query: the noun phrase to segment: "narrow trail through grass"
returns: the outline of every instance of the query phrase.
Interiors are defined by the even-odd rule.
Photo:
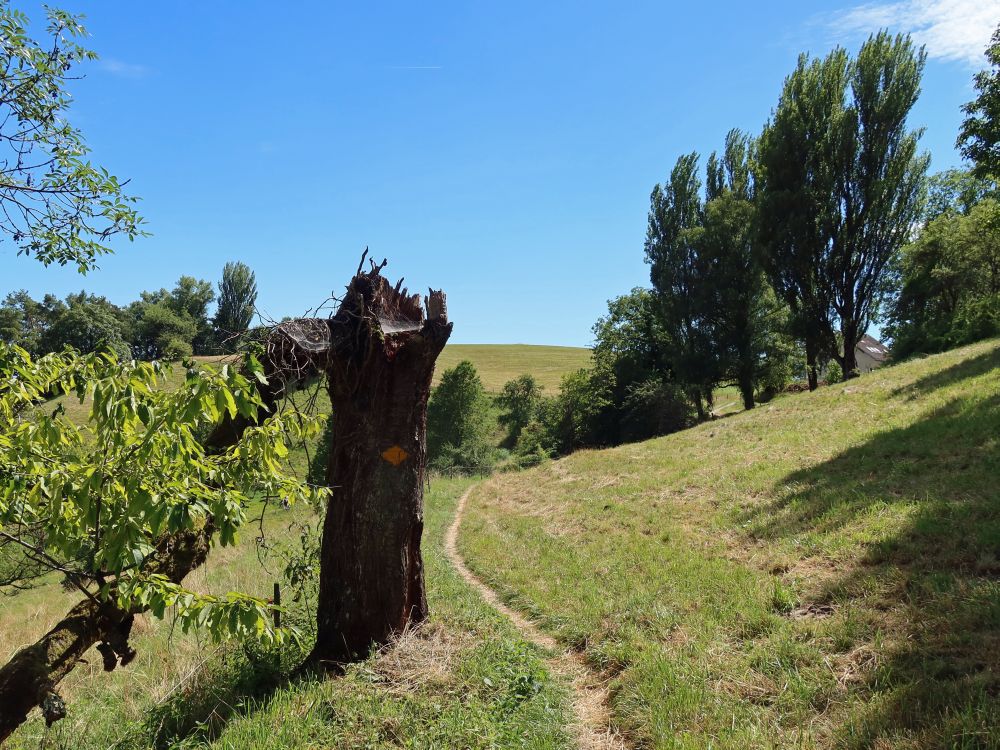
[[[609,693],[606,683],[588,667],[580,654],[563,648],[554,638],[546,634],[521,614],[504,604],[497,593],[471,572],[464,562],[457,548],[457,538],[466,504],[473,488],[469,487],[460,497],[452,523],[445,536],[445,553],[461,577],[482,596],[485,601],[512,622],[524,638],[553,655],[546,659],[552,671],[568,680],[573,690],[573,705],[575,720],[572,730],[578,747],[584,750],[605,750],[625,748],[624,740],[611,726],[609,706]]]

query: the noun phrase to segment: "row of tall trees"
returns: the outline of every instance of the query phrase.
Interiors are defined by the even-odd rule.
[[[756,393],[779,382],[796,341],[805,353],[809,388],[817,387],[821,362],[833,358],[848,377],[856,373],[855,347],[892,293],[893,264],[921,216],[923,182],[929,159],[916,151],[920,132],[909,128],[906,121],[919,93],[925,55],[908,37],[879,33],[864,43],[855,58],[839,47],[822,59],[802,55],[794,72],[786,79],[777,107],[758,138],[731,130],[722,152],[710,155],[702,184],[696,152],[679,157],[667,182],[653,189],[645,248],[655,303],[669,357],[668,373],[686,392],[703,419],[718,384],[736,383],[746,409],[754,407]]]
[[[124,307],[117,306],[104,297],[82,292],[68,295],[63,301],[50,294],[36,301],[25,290],[10,292],[0,306],[0,341],[20,346],[36,356],[70,347],[85,354],[104,349],[112,351],[121,359],[176,360],[192,354],[228,353],[234,351],[252,321],[257,293],[253,271],[243,262],[226,263],[218,288],[218,298],[210,282],[182,275],[172,290],[144,291],[139,299]],[[218,300],[214,314],[210,314],[212,303]]]
[[[820,59],[803,55],[785,82],[777,106],[758,137],[734,129],[704,164],[697,152],[680,156],[666,181],[652,190],[645,247],[652,285],[609,301],[608,313],[595,324],[594,365],[565,377],[558,395],[544,396],[529,376],[511,382],[491,404],[469,362],[448,373],[432,398],[429,427],[432,460],[441,468],[467,466],[477,471],[496,461],[498,448],[511,451],[516,463],[585,446],[609,445],[674,432],[710,415],[719,386],[737,385],[745,409],[781,390],[794,375],[805,376],[811,390],[819,385],[822,372],[856,375],[855,347],[873,321],[881,320],[897,358],[951,347],[1000,333],[1000,204],[995,180],[1000,164],[1000,29],[987,53],[993,69],[976,75],[977,99],[965,107],[966,119],[959,142],[973,167],[926,177],[929,157],[918,152],[919,131],[906,123],[919,94],[925,55],[908,37],[880,33],[867,40],[854,58],[839,47]],[[497,419],[506,432],[497,446]]]
[[[898,266],[898,292],[889,310],[887,331],[893,340],[893,356],[904,357],[915,353],[940,351],[991,336],[1000,335],[1000,191],[996,188],[1000,167],[1000,31],[998,27],[985,54],[990,67],[975,75],[976,98],[962,108],[966,116],[957,142],[969,164],[969,169],[953,169],[934,176],[929,182],[928,200],[919,236],[902,251]]]

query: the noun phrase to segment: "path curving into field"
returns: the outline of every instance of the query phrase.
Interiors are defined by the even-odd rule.
[[[445,550],[449,559],[461,576],[494,608],[512,621],[523,637],[553,655],[545,659],[553,672],[568,679],[572,688],[575,719],[572,729],[578,747],[584,750],[623,750],[626,746],[623,739],[610,727],[609,692],[601,677],[588,667],[580,654],[564,648],[552,637],[543,632],[523,615],[504,604],[497,593],[473,573],[466,565],[457,548],[457,537],[468,499],[475,486],[466,490],[459,500],[454,519],[447,531],[445,539]]]

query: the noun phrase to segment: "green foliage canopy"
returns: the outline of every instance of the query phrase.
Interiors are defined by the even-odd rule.
[[[835,355],[848,375],[855,370],[854,349],[889,294],[890,268],[921,215],[921,201],[928,156],[916,154],[920,132],[907,129],[907,118],[918,96],[926,52],[915,49],[910,38],[882,32],[867,39],[854,60],[840,47],[819,61],[802,56],[796,69],[786,81],[779,104],[761,139],[759,176],[760,188],[760,230],[766,267],[776,290],[792,308],[801,335],[805,338],[811,368],[825,349]],[[834,316],[839,322],[839,332],[831,325]]]
[[[113,352],[119,359],[126,360],[131,358],[131,350],[127,340],[128,334],[122,312],[104,298],[82,294],[69,296],[66,309],[53,320],[42,337],[42,350],[56,352],[68,347],[83,353],[102,351]]]
[[[963,156],[973,163],[976,177],[997,179],[1000,175],[1000,26],[998,26],[986,51],[989,67],[977,73],[974,79],[974,85],[978,93],[976,98],[962,107],[965,114],[957,145],[961,148]]]
[[[131,240],[142,234],[142,220],[134,208],[135,199],[124,192],[124,183],[105,169],[92,164],[85,158],[89,150],[81,133],[65,119],[72,101],[66,87],[77,63],[97,58],[77,42],[86,33],[78,17],[57,9],[47,9],[49,43],[43,44],[29,37],[27,17],[4,1],[0,3],[0,160],[3,165],[0,175],[0,232],[11,238],[21,254],[33,256],[44,264],[75,264],[82,273],[94,268],[98,257],[110,251],[109,241],[118,234]]]
[[[438,386],[432,391],[427,410],[427,447],[430,465],[436,469],[471,473],[489,471],[496,460],[496,450],[491,443],[491,435],[496,423],[488,397],[473,364],[465,359],[455,367],[445,371]]]
[[[701,290],[704,324],[708,332],[715,370],[720,381],[735,383],[740,388],[745,408],[754,408],[756,390],[761,388],[778,389],[783,385],[780,378],[792,348],[787,336],[786,308],[775,297],[762,267],[755,224],[757,219],[755,188],[751,168],[752,142],[746,134],[734,129],[728,134],[722,158],[712,153],[708,168],[708,193],[696,249],[703,270]]]
[[[903,249],[900,265],[901,289],[890,310],[888,332],[894,341],[893,350],[894,357],[904,357],[916,353],[931,353],[962,345],[1000,333],[1000,202],[990,197],[979,202],[965,215],[954,210],[946,210],[927,225],[915,241]]]
[[[279,414],[249,428],[235,445],[218,454],[208,449],[202,436],[223,419],[240,415],[255,421],[261,404],[256,386],[234,368],[189,370],[183,387],[173,392],[162,388],[164,369],[155,363],[118,362],[112,354],[79,354],[69,351],[34,359],[21,348],[0,344],[0,527],[0,543],[20,548],[31,560],[65,575],[68,582],[90,597],[111,600],[123,611],[151,610],[159,618],[172,606],[183,627],[205,624],[214,635],[238,634],[270,639],[284,636],[273,629],[267,602],[238,592],[218,595],[195,591],[150,570],[148,565],[160,537],[208,526],[221,545],[233,544],[253,502],[263,497],[316,503],[322,495],[285,473],[286,438],[314,435],[320,427],[315,421],[284,420]],[[52,392],[90,403],[87,424],[77,425],[63,415],[61,406],[41,403]],[[249,377],[263,379],[261,365],[248,356]]]
[[[713,364],[710,335],[704,324],[704,267],[699,261],[697,245],[702,229],[703,210],[700,179],[698,175],[698,154],[692,153],[679,157],[665,185],[656,185],[651,195],[645,249],[646,262],[650,264],[650,280],[656,293],[663,329],[675,348],[671,362],[678,380],[689,386],[700,415],[704,414],[703,399],[711,401],[712,384],[718,379]]]

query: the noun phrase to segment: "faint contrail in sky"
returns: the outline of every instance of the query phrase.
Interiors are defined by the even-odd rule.
[[[405,66],[393,65],[384,66],[382,67],[392,70],[439,70],[443,68],[443,66],[437,65],[420,66],[410,65]]]

